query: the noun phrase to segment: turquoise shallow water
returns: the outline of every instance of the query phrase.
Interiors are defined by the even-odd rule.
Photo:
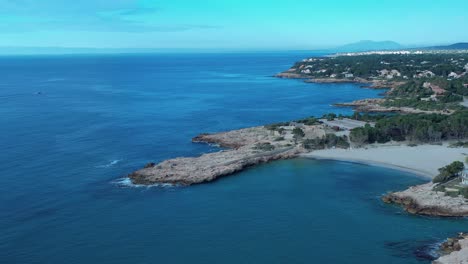
[[[346,84],[306,84],[297,80],[282,80],[269,77],[309,54],[293,53],[266,53],[262,54],[215,54],[28,57],[0,57],[0,145],[0,200],[0,263],[343,263],[429,263],[426,246],[466,229],[465,219],[439,219],[409,216],[399,208],[382,204],[378,198],[388,190],[397,190],[423,181],[410,174],[383,168],[347,163],[300,159],[276,162],[256,167],[212,183],[185,188],[133,188],[122,186],[118,183],[122,177],[150,161],[158,161],[178,156],[194,156],[217,149],[203,144],[191,144],[190,138],[202,132],[214,132],[294,119],[331,112],[350,113],[349,109],[331,107],[331,103],[376,96],[380,92]]]

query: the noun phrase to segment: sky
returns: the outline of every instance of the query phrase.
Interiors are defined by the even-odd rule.
[[[421,45],[444,44],[468,41],[468,0],[462,0],[273,0],[0,0],[0,47],[72,47],[112,49],[119,48],[185,49],[315,49],[333,47],[362,40],[391,40],[406,45]]]

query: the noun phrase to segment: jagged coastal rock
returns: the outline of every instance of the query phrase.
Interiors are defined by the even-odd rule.
[[[305,151],[300,145],[296,143],[292,135],[292,126],[283,130],[283,134],[268,129],[264,127],[255,127],[214,134],[202,134],[192,139],[193,142],[215,144],[228,149],[213,153],[209,153],[198,157],[191,157],[177,158],[164,161],[158,164],[150,163],[142,169],[130,174],[129,177],[134,184],[150,185],[153,184],[170,184],[189,185],[212,181],[220,177],[228,175],[242,170],[247,167],[262,163],[280,159],[288,159],[293,158]],[[307,136],[311,138],[322,137],[325,133],[322,125],[315,125],[313,126],[302,126]]]
[[[349,78],[335,78],[331,77],[319,78],[312,78],[309,76],[304,74],[296,73],[295,69],[290,69],[286,71],[277,74],[274,76],[278,78],[295,79],[306,79],[305,82],[310,83],[325,83],[323,84],[332,83],[352,83],[363,84],[363,88],[380,89],[394,89],[404,84],[406,82],[396,81],[380,80],[374,79],[370,80],[359,77]]]
[[[460,233],[458,237],[454,238],[450,238],[442,244],[440,249],[443,254],[440,258],[434,261],[433,264],[468,264],[468,234],[464,233]]]
[[[375,113],[381,112],[386,113],[393,112],[397,113],[416,114],[422,113],[429,114],[435,113],[438,114],[443,114],[447,115],[453,113],[453,111],[447,110],[442,111],[440,110],[423,110],[415,108],[409,107],[389,107],[381,105],[388,100],[383,98],[370,98],[368,99],[362,99],[344,103],[338,103],[334,104],[335,106],[350,107],[354,107],[355,111],[360,112],[377,112]]]
[[[247,167],[262,163],[280,159],[287,159],[295,157],[301,152],[299,150],[291,147],[277,150],[257,153],[245,148],[236,150],[230,150],[207,154],[194,158],[178,158],[165,161],[157,165],[137,171],[129,175],[130,178],[134,184],[141,184],[146,185],[168,183],[168,184],[189,185],[212,181],[222,176],[229,175],[242,170]]]
[[[432,182],[425,184],[411,187],[404,191],[391,193],[384,196],[382,200],[387,203],[395,203],[403,206],[406,211],[413,214],[449,217],[463,217],[468,216],[468,203],[462,196],[454,197],[447,196],[444,192],[433,191],[434,184]]]
[[[300,74],[294,73],[294,71],[287,71],[285,72],[279,73],[275,75],[275,77],[289,79],[306,79],[311,78]]]

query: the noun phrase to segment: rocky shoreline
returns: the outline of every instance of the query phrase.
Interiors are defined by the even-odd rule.
[[[293,79],[306,79],[305,83],[317,83],[321,84],[340,83],[348,83],[363,84],[361,88],[380,89],[390,89],[389,92],[406,83],[401,81],[373,80],[369,80],[358,77],[352,78],[333,78],[329,77],[325,78],[312,78],[309,76],[287,71],[275,75],[275,77]],[[403,113],[407,114],[422,113],[430,113],[451,114],[443,111],[427,111],[409,107],[389,107],[381,105],[388,99],[382,98],[370,98],[368,99],[362,99],[351,102],[337,103],[333,106],[352,107],[357,111],[360,112],[389,113]]]
[[[426,114],[430,114],[434,113],[447,115],[452,113],[452,111],[438,111],[434,110],[432,111],[426,110],[422,110],[410,107],[391,107],[381,106],[387,100],[383,98],[372,98],[366,99],[356,100],[352,102],[340,103],[333,104],[334,106],[345,107],[353,107],[356,111],[361,112],[387,113],[396,113],[415,114],[422,113]]]
[[[256,154],[246,150],[234,150],[205,154],[199,157],[193,158],[178,158],[167,160],[159,164],[153,164],[130,174],[129,177],[133,184],[144,185],[163,184],[186,185],[190,185],[213,181],[220,177],[229,175],[243,170],[248,167],[281,159],[288,159],[296,157],[301,152],[293,148],[286,148],[280,150],[261,153]]]
[[[399,192],[390,193],[382,197],[382,200],[386,203],[391,203],[401,205],[408,213],[421,215],[447,217],[464,217],[468,216],[468,204],[465,198],[460,196],[456,197],[451,197],[442,192],[433,191],[434,184],[432,182],[425,184],[411,187],[406,190]]]
[[[330,83],[354,83],[363,84],[362,86],[363,88],[380,89],[393,89],[405,83],[405,82],[392,81],[380,80],[369,80],[362,78],[358,77],[352,78],[333,78],[329,77],[325,78],[312,78],[309,76],[302,74],[295,73],[295,72],[286,71],[277,74],[273,77],[289,79],[305,79],[305,82],[310,83],[321,83],[325,84]]]
[[[226,132],[211,134],[202,134],[193,138],[191,142],[200,143],[217,144],[222,147],[230,149],[217,152],[205,154],[198,157],[189,157],[177,158],[164,161],[158,164],[150,163],[143,168],[128,175],[133,184],[146,185],[161,184],[190,185],[213,181],[220,177],[229,175],[251,166],[281,159],[291,159],[306,151],[290,137],[288,139],[279,136],[278,132],[272,131],[264,127],[254,127]],[[322,126],[310,126],[318,131],[322,130]]]
[[[433,264],[449,264],[460,263],[464,264],[468,263],[468,234],[464,233],[460,233],[457,237],[453,238],[449,238],[441,244],[440,250],[443,255],[433,262]]]

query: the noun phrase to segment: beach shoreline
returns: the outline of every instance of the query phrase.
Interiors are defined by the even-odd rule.
[[[387,144],[374,144],[366,146],[366,148],[348,149],[332,149],[318,150],[308,153],[299,155],[302,157],[323,160],[332,160],[346,162],[357,163],[374,166],[378,166],[390,168],[413,173],[430,180],[438,174],[438,168],[445,166],[456,160],[463,161],[468,152],[468,148],[449,148],[447,142],[442,145],[421,145],[412,147],[400,144],[395,145]]]
[[[336,158],[330,157],[324,158],[320,157],[316,157],[311,153],[307,153],[299,156],[299,157],[321,161],[331,161],[349,163],[364,165],[371,166],[386,168],[401,171],[410,173],[415,175],[424,179],[431,180],[433,177],[431,173],[426,172],[418,170],[414,168],[400,166],[383,162],[375,161],[370,161],[362,159],[341,158],[337,157]]]

